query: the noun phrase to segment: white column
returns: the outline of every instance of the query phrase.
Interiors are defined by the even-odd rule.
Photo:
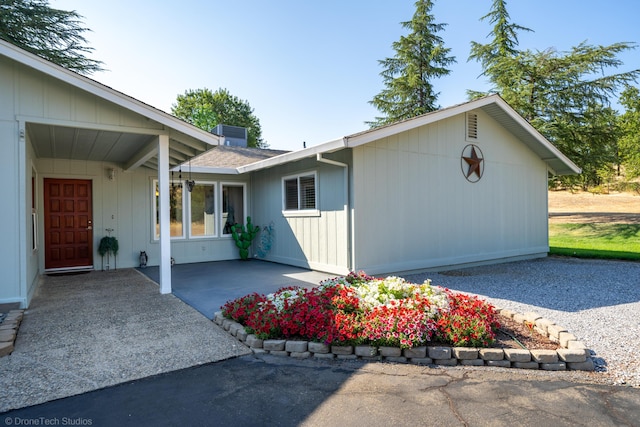
[[[27,185],[31,186],[31,181],[27,179],[31,174],[31,166],[27,164],[26,145],[26,127],[25,122],[20,121],[18,127],[19,137],[18,152],[17,173],[18,180],[17,184],[18,190],[19,233],[18,248],[19,269],[18,273],[19,283],[19,294],[21,303],[20,308],[26,308],[29,301],[28,270],[27,261],[32,253],[32,249],[29,242],[27,228],[31,223],[31,200],[27,201]]]
[[[169,139],[168,135],[159,135],[158,148],[158,175],[159,197],[159,208],[160,244],[160,265],[159,269],[160,291],[164,295],[172,292],[171,279],[171,271],[170,220],[169,179]]]

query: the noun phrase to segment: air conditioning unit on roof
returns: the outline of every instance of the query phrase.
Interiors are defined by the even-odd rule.
[[[226,125],[222,124],[218,124],[211,132],[217,135],[224,137],[224,145],[229,146],[243,147],[247,147],[248,135],[247,128],[236,126]]]

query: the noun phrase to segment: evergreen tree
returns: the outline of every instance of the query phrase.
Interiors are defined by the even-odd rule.
[[[248,102],[230,94],[226,89],[218,89],[215,93],[205,87],[204,89],[190,90],[186,91],[184,95],[178,95],[177,102],[172,105],[171,113],[175,116],[209,132],[219,124],[243,127],[247,128],[248,138],[248,147],[267,148],[267,143],[262,140],[260,120],[253,114],[253,110]]]
[[[554,48],[542,51],[518,50],[517,30],[529,30],[510,22],[505,0],[494,0],[491,13],[482,17],[494,23],[492,42],[486,44],[472,43],[470,59],[479,61],[483,67],[483,73],[493,85],[491,92],[498,92],[509,104],[582,169],[581,184],[585,187],[599,183],[602,172],[616,160],[616,150],[615,113],[610,109],[611,100],[620,88],[636,80],[640,73],[640,69],[621,73],[607,74],[606,70],[623,66],[622,61],[617,58],[620,53],[635,48],[635,44],[622,42],[606,46],[594,46],[582,43],[567,52],[558,52]],[[486,95],[482,92],[468,91],[471,98]]]
[[[82,34],[89,29],[82,26],[80,15],[74,11],[66,11],[50,8],[47,0],[0,0],[0,38],[23,49],[66,68],[84,74],[88,74],[102,70],[101,62],[85,57],[94,50],[86,45],[87,41]]]
[[[455,62],[455,57],[449,55],[451,49],[445,48],[443,39],[437,35],[447,25],[435,23],[431,10],[434,2],[430,0],[420,0],[415,3],[416,11],[411,21],[401,22],[402,26],[410,31],[408,35],[401,37],[399,41],[394,42],[392,46],[396,53],[394,57],[378,61],[384,69],[380,74],[386,87],[369,102],[385,115],[367,123],[374,127],[414,117],[438,109],[436,93],[431,80],[448,75],[451,71],[446,67]]]
[[[488,44],[482,44],[472,41],[469,59],[479,61],[483,68],[483,73],[495,87],[503,88],[509,86],[507,70],[501,70],[500,67],[504,62],[504,58],[515,58],[518,54],[518,31],[527,31],[532,32],[533,30],[511,22],[509,14],[506,7],[506,0],[493,0],[491,11],[479,19],[482,21],[487,20],[494,25],[492,31],[489,35],[494,37]],[[467,91],[471,98],[477,98],[487,94],[481,92]],[[505,63],[506,66],[510,65]]]

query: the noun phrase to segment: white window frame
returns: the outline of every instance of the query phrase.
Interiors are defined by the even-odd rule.
[[[319,187],[317,170],[312,170],[282,177],[281,182],[282,209],[282,213],[285,217],[308,216],[320,216],[319,203]],[[308,177],[313,175],[314,183],[314,204],[315,208],[309,209],[300,209],[301,204],[300,189],[300,178]],[[297,190],[298,202],[297,200],[298,209],[287,209],[286,201],[286,182],[295,179],[297,180]]]
[[[156,187],[159,191],[158,179],[152,179],[152,198],[153,212],[152,231],[153,241],[159,241],[159,234],[156,234],[156,223],[158,216],[158,208],[157,204]],[[185,193],[186,189],[184,185],[184,180],[179,182],[173,182],[173,185],[177,185],[181,186],[182,190],[182,235],[178,236],[171,236],[170,239],[173,240],[182,240],[186,239],[186,228],[185,221],[187,217],[186,212],[186,200]],[[172,184],[170,181],[168,191]]]
[[[226,221],[223,210],[224,206],[224,199],[223,190],[225,186],[230,187],[242,187],[243,191],[243,217],[240,222],[236,220],[237,223],[245,225],[249,210],[248,211],[247,198],[247,184],[244,182],[235,182],[231,181],[229,182],[220,182],[219,189],[219,205],[218,205],[220,214],[219,227],[220,232],[219,233],[219,237],[231,238],[232,234],[228,234],[224,233],[224,228]]]
[[[221,217],[221,213],[218,215],[220,202],[219,204],[217,199],[221,199],[221,189],[219,189],[216,181],[205,181],[195,180],[195,187],[202,185],[213,186],[214,190],[214,219],[215,233],[211,235],[202,235],[194,236],[192,232],[192,226],[191,215],[192,211],[191,192],[187,191],[188,195],[187,197],[188,201],[186,203],[187,207],[186,216],[188,225],[187,227],[188,239],[209,239],[218,237],[221,232],[219,228],[219,221],[217,217]]]

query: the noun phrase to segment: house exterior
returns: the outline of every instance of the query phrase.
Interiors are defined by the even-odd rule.
[[[18,302],[24,307],[28,306],[42,275],[51,272],[133,267],[139,265],[141,250],[147,253],[150,265],[160,265],[160,291],[166,293],[171,292],[170,261],[172,257],[181,262],[196,262],[237,257],[231,237],[222,232],[223,194],[231,196],[225,203],[235,205],[238,210],[249,210],[248,178],[236,174],[193,176],[200,184],[198,190],[203,214],[183,227],[175,227],[175,219],[186,217],[185,207],[192,192],[182,196],[182,188],[179,169],[172,173],[170,169],[224,141],[223,137],[205,132],[174,117],[83,76],[65,69],[0,40],[0,153],[5,207],[0,214],[5,242],[0,250],[0,266],[4,279],[0,284],[0,303]],[[116,259],[103,260],[97,251],[102,238],[109,235],[118,238],[119,250]]]
[[[15,302],[27,307],[43,274],[71,271],[137,267],[143,250],[148,256],[148,265],[160,265],[160,292],[171,292],[170,258],[182,263],[235,259],[239,257],[228,227],[251,216],[254,224],[271,227],[260,236],[269,243],[264,259],[339,274],[361,269],[373,274],[433,269],[543,256],[547,254],[547,174],[579,174],[579,169],[497,96],[491,96],[391,125],[294,152],[228,146],[224,136],[208,133],[86,77],[57,66],[0,40],[0,151],[5,198],[9,201],[0,213],[6,240],[0,251],[0,268],[5,276],[0,285],[0,303]],[[100,257],[98,250],[102,238],[111,235],[119,240],[117,259]],[[185,184],[187,180],[195,184],[190,192]]]
[[[372,274],[402,273],[431,269],[445,270],[449,268],[547,256],[548,250],[548,224],[547,181],[550,173],[557,175],[580,173],[579,169],[496,94],[388,126],[356,134],[319,146],[278,156],[238,168],[241,173],[251,175],[253,218],[257,224],[274,223],[273,242],[265,259],[340,274],[360,269]],[[296,179],[301,202],[288,206],[288,183],[293,187]]]

